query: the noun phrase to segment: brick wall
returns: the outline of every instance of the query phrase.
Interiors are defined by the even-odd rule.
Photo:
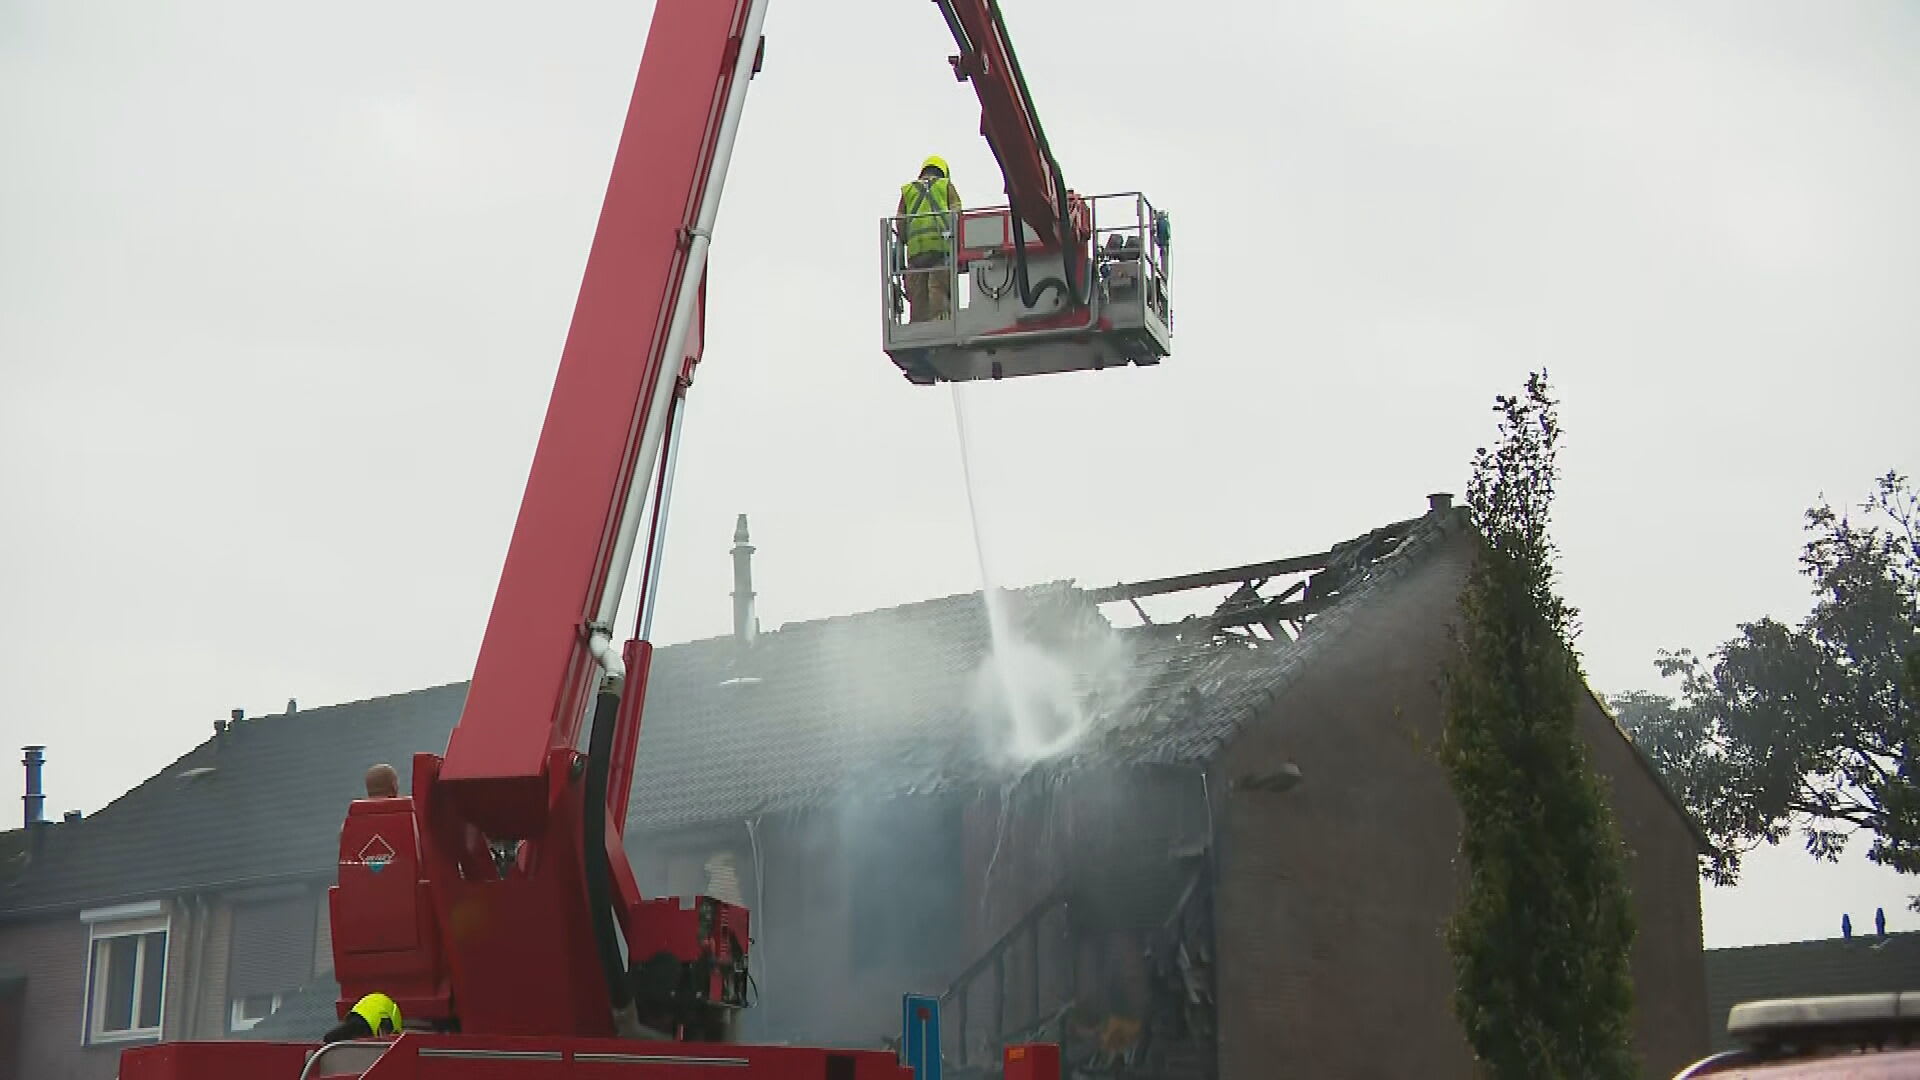
[[[33,1080],[111,1080],[117,1073],[120,1055],[128,1044],[83,1045],[89,930],[73,911],[34,920],[0,923],[0,955],[28,974],[22,1007],[18,1060],[20,1076]],[[168,1037],[176,1037],[181,1023],[187,959],[187,919],[175,909],[169,929],[163,1022]]]
[[[110,1080],[116,1074],[121,1053],[130,1043],[83,1046],[89,929],[74,910],[38,919],[0,923],[0,958],[27,974],[18,1039],[19,1076],[38,1080]],[[162,1020],[164,1037],[170,1041],[228,1038],[230,1007],[227,976],[232,945],[233,905],[223,896],[178,898],[162,905],[168,917],[168,942]],[[292,976],[298,981],[306,976],[304,970]],[[310,893],[300,902],[315,903]]]
[[[1616,821],[1632,853],[1631,873],[1639,931],[1632,967],[1637,993],[1636,1039],[1646,1076],[1668,1077],[1709,1052],[1706,972],[1696,838],[1660,790],[1647,769],[1596,701],[1587,701],[1585,721],[1592,761],[1610,786]]]
[[[1443,727],[1437,677],[1455,597],[1471,551],[1457,538],[1330,634],[1338,636],[1214,765],[1223,836],[1218,899],[1222,1077],[1469,1077],[1471,1057],[1450,1009],[1451,963],[1442,934],[1461,880],[1455,865],[1460,818],[1432,752]],[[1705,1000],[1698,885],[1690,831],[1591,702],[1585,720],[1596,765],[1610,781],[1623,834],[1635,854],[1631,877],[1641,927],[1633,961],[1637,990],[1636,1040],[1647,1076],[1669,1076],[1705,1050]],[[1303,782],[1286,793],[1234,788],[1234,779],[1271,771],[1286,761],[1299,766]]]
[[[81,1049],[82,1007],[88,939],[87,927],[71,915],[38,921],[0,923],[0,954],[29,975],[24,993],[18,1061],[20,1076],[37,1080],[107,1080],[115,1075],[117,1052]]]

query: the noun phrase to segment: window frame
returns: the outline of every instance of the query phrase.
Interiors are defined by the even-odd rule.
[[[289,991],[269,994],[234,998],[230,1000],[228,1033],[237,1033],[249,1031],[262,1022],[278,1012],[290,995]],[[249,998],[271,998],[271,1005],[263,1015],[249,1019],[241,1018],[241,1008]]]
[[[119,1045],[162,1040],[167,1017],[169,965],[172,940],[171,915],[158,901],[82,911],[81,918],[89,925],[85,957],[81,1046]],[[156,932],[162,935],[159,950],[159,1001],[154,1025],[115,1031],[103,1027],[107,990],[99,963],[100,943],[126,937],[141,939]],[[131,1020],[138,1022],[139,993],[151,958],[149,946],[143,939],[136,944]]]

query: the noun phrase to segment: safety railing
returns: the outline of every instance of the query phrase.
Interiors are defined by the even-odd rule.
[[[325,1077],[360,1076],[372,1068],[393,1043],[391,1039],[362,1039],[329,1043],[322,1046],[309,1057],[300,1075],[300,1080]]]
[[[1123,192],[1085,197],[1093,213],[1093,255],[1096,274],[1103,287],[1111,293],[1139,289],[1145,307],[1163,323],[1171,327],[1171,308],[1168,290],[1170,233],[1170,219],[1152,205],[1142,192]]]
[[[944,319],[951,320],[957,308],[965,305],[960,290],[965,271],[959,260],[951,257],[958,230],[958,214],[952,211],[892,216],[881,221],[882,302],[885,322],[895,327]],[[930,258],[915,258],[910,252],[910,237],[921,229],[932,229],[940,240],[939,251]],[[932,299],[944,292],[944,304]]]
[[[976,296],[996,302],[1018,287],[1012,228],[1023,228],[1030,255],[1041,246],[1031,230],[1014,222],[1007,206],[892,216],[882,219],[880,237],[882,319],[892,332],[913,328],[913,341],[928,345],[949,337],[957,344],[964,332],[957,324]],[[1172,324],[1168,290],[1170,230],[1168,220],[1141,192],[1123,192],[1081,197],[1089,211],[1091,238],[1081,263],[1090,266],[1097,293],[1088,295],[1088,282],[1077,279],[1072,283],[1090,307],[1100,308],[1113,297],[1138,291],[1146,309],[1164,324]],[[914,256],[908,238],[920,232],[940,238],[936,249]]]

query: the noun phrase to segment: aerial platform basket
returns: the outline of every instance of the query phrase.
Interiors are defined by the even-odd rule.
[[[881,228],[883,349],[910,382],[927,385],[1160,363],[1171,351],[1171,310],[1168,283],[1169,222],[1142,194],[1135,192],[1073,198],[1073,217],[1085,241],[1048,245],[1028,225],[1019,225],[1008,207],[883,219]],[[911,223],[929,218],[938,221],[951,258],[939,253],[911,258],[904,238]]]

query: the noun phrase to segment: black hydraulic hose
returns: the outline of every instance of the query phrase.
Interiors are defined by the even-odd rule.
[[[1060,291],[1064,297],[1071,297],[1065,282],[1055,278],[1044,279],[1037,287],[1030,283],[1024,237],[1024,224],[1010,190],[1008,196],[1008,223],[1013,235],[1013,244],[1015,252],[1014,267],[1014,280],[1021,303],[1026,308],[1031,309],[1038,306],[1039,297],[1047,290],[1054,289]],[[1005,175],[1005,166],[998,147],[992,139],[987,138],[990,150]]]
[[[1017,208],[1012,205],[1010,196],[1009,209],[1009,225],[1012,231],[1015,251],[1015,277],[1023,306],[1029,309],[1037,307],[1039,298],[1050,290],[1059,292],[1064,300],[1070,304],[1076,297],[1068,281],[1055,277],[1045,278],[1036,285],[1030,284],[1026,251],[1024,240],[1025,222],[1019,217]],[[1070,260],[1064,259],[1066,239],[1062,236],[1063,266]]]
[[[583,857],[587,894],[595,938],[613,1009],[619,1013],[632,1003],[631,986],[621,957],[615,922],[611,869],[606,848],[606,805],[613,741],[617,725],[620,697],[604,690],[597,697],[589,741],[583,796]]]
[[[1092,267],[1089,261],[1085,297],[1081,296],[1073,281],[1075,259],[1069,256],[1068,248],[1069,238],[1077,239],[1072,220],[1069,196],[1063,179],[1057,167],[1054,171],[1056,186],[1056,196],[1060,211],[1058,230],[1068,294],[1079,307],[1090,303],[1093,295]]]
[[[1025,226],[1009,194],[1009,225],[1013,232],[1013,244],[1015,251],[1015,275],[1022,303],[1029,309],[1036,307],[1039,297],[1049,290],[1058,291],[1070,307],[1084,307],[1091,303],[1093,292],[1092,275],[1088,277],[1085,296],[1072,283],[1072,259],[1068,248],[1069,240],[1073,235],[1071,219],[1064,196],[1064,185],[1060,184],[1062,213],[1059,225],[1059,241],[1065,278],[1049,277],[1030,287],[1024,235]],[[999,160],[997,148],[994,155]]]

